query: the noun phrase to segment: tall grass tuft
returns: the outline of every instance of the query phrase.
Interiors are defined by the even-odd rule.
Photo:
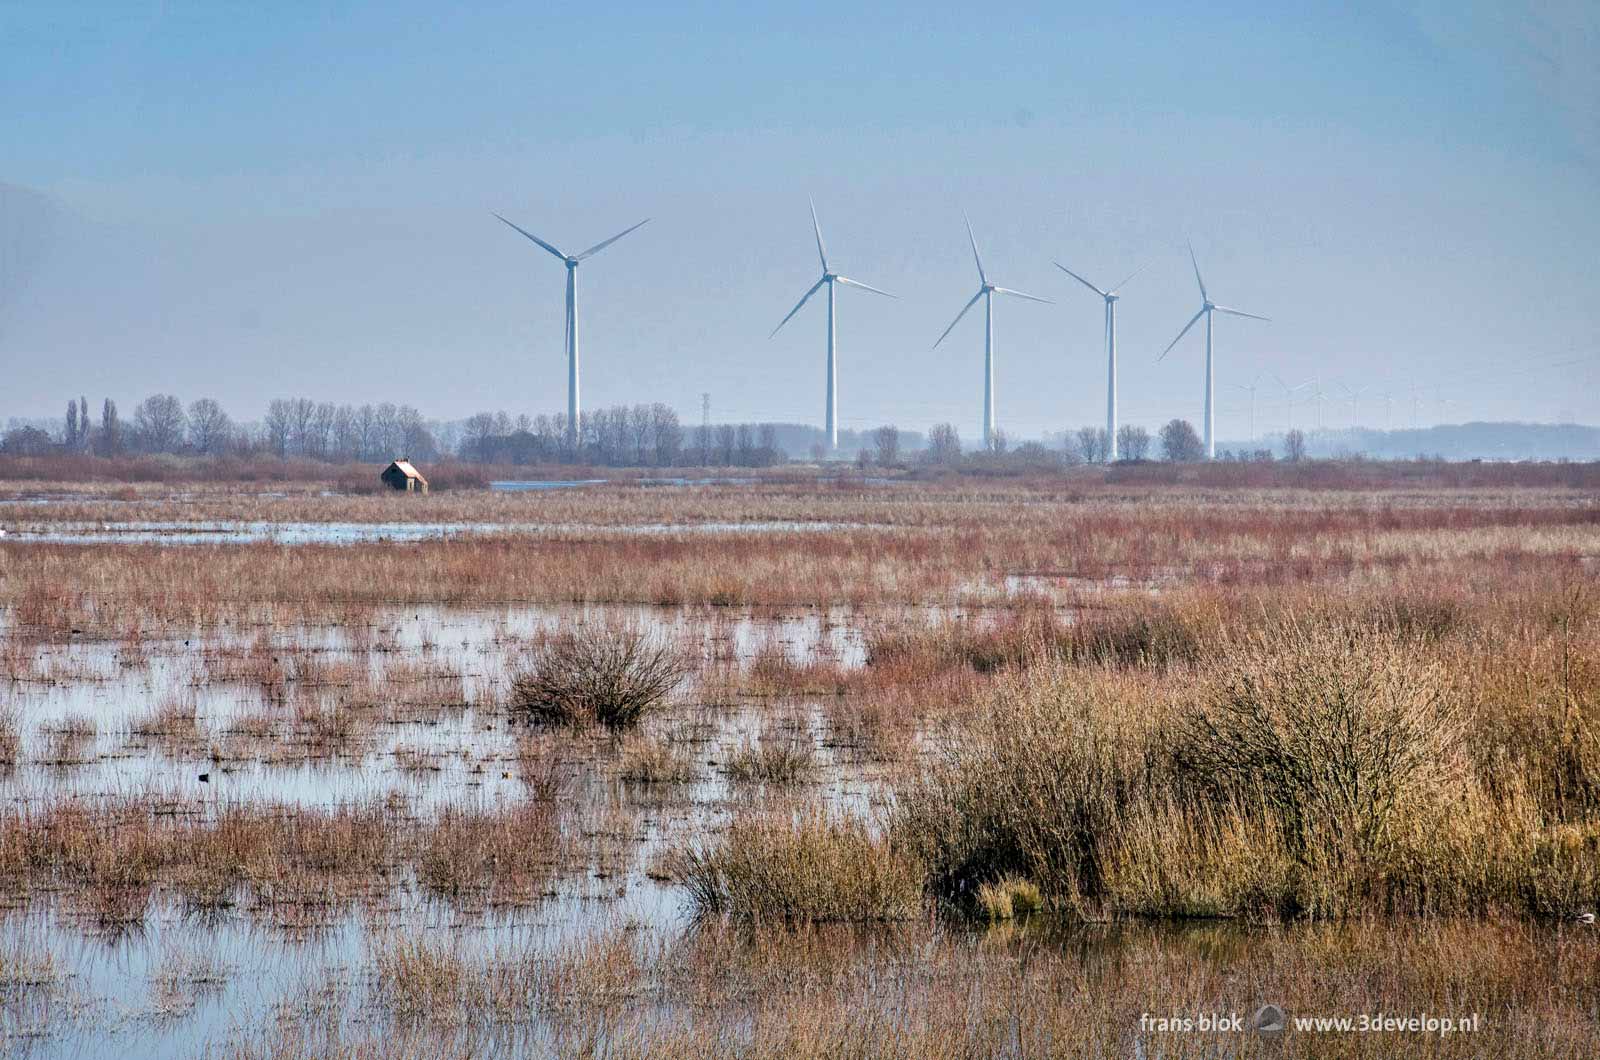
[[[20,759],[22,743],[21,734],[21,714],[12,704],[0,705],[0,774],[8,772],[14,768]]]
[[[891,839],[873,834],[859,818],[836,818],[816,813],[794,819],[739,818],[718,841],[690,846],[677,853],[670,868],[702,913],[752,921],[826,922],[903,920],[915,917],[922,905],[922,871],[915,861]]]
[[[598,724],[615,730],[635,726],[644,716],[663,705],[688,671],[682,655],[675,649],[636,629],[587,629],[580,633],[564,632],[542,643],[535,651],[531,665],[512,679],[511,709],[539,722],[575,726]]]

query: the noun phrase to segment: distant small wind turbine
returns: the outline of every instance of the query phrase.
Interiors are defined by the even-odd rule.
[[[1213,313],[1218,312],[1230,315],[1265,321],[1271,319],[1219,305],[1210,300],[1191,245],[1189,249],[1192,263],[1202,298],[1202,306],[1158,358],[1158,362],[1167,355],[1203,315],[1206,319],[1206,358],[1205,369],[1204,440],[1208,459],[1215,459],[1214,410],[1213,332]]]
[[[1103,299],[1105,319],[1104,325],[1107,349],[1107,430],[1108,441],[1107,462],[1115,462],[1119,458],[1117,436],[1117,364],[1116,341],[1116,303],[1119,298],[1118,292],[1145,267],[1141,266],[1109,291],[1101,289],[1057,261],[1055,266],[1081,283]]]
[[[1285,383],[1280,376],[1274,374],[1273,378],[1285,392],[1287,404],[1287,429],[1292,431],[1294,427],[1293,413],[1294,407],[1294,394],[1298,391],[1312,385],[1312,380],[1292,387]]]
[[[981,299],[985,300],[986,321],[985,343],[984,428],[984,443],[987,448],[993,445],[996,432],[994,390],[994,370],[993,295],[997,293],[1010,295],[1034,302],[1053,304],[1048,300],[990,283],[982,264],[970,221],[964,214],[976,266],[980,276],[980,287],[977,292],[962,309],[952,323],[934,344],[936,349],[965,315]]]
[[[1234,388],[1247,392],[1249,396],[1249,440],[1253,443],[1257,440],[1255,412],[1256,397],[1259,381],[1264,373],[1259,373],[1249,385],[1231,384]]]
[[[802,297],[768,337],[773,337],[803,306],[822,286],[827,285],[827,339],[825,428],[830,451],[837,450],[837,401],[835,283],[855,287],[892,298],[896,297],[890,293],[833,272],[828,263],[813,200],[811,207],[815,235],[822,271],[821,277]]]
[[[1359,426],[1359,401],[1360,395],[1370,388],[1368,384],[1354,389],[1347,384],[1341,382],[1340,387],[1344,390],[1350,401],[1352,412],[1352,418],[1351,422],[1352,428]]]
[[[568,361],[568,391],[567,444],[570,449],[576,450],[579,440],[580,403],[579,398],[579,350],[578,337],[576,271],[579,264],[647,223],[648,218],[576,255],[565,254],[551,244],[495,213],[495,217],[562,261],[567,268],[565,328],[565,344]]]

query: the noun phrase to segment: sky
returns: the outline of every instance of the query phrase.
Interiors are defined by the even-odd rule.
[[[1218,434],[1246,438],[1255,385],[1255,434],[1316,421],[1315,383],[1288,404],[1279,385],[1320,380],[1323,424],[1385,427],[1482,419],[1600,421],[1600,7],[1584,0],[1270,4],[952,5],[472,4],[35,3],[0,0],[0,417],[53,415],[69,396],[115,397],[126,411],[152,391],[214,397],[246,421],[277,397],[413,403],[431,417],[557,411],[565,406],[562,265],[492,218],[493,210],[570,252],[652,219],[578,270],[585,407],[662,400],[696,423],[707,391],[714,419],[822,422],[826,307],[818,297],[771,339],[768,334],[819,275],[807,198],[814,197],[834,268],[899,297],[839,290],[840,423],[847,428],[951,422],[976,439],[982,413],[983,323],[975,309],[936,350],[933,343],[979,286],[962,217],[969,214],[991,279],[1056,303],[996,302],[997,420],[1016,439],[1104,420],[1102,303],[1051,264],[1055,259],[1103,286],[1142,266],[1118,306],[1122,419],[1147,426],[1202,415],[1204,342],[1198,327],[1162,361],[1157,356],[1200,305],[1186,246],[1191,241],[1213,298],[1272,320],[1217,319]]]

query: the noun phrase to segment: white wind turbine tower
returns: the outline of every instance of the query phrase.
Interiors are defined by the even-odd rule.
[[[565,254],[554,246],[496,213],[495,217],[562,261],[567,269],[565,317],[565,344],[568,361],[568,390],[567,443],[570,449],[576,450],[579,440],[580,403],[579,398],[579,358],[576,271],[579,264],[648,222],[648,218],[576,255]]]
[[[1044,304],[1053,304],[1048,300],[990,283],[983,267],[969,219],[964,214],[975,261],[980,277],[980,287],[977,292],[962,309],[952,323],[934,344],[936,349],[971,308],[981,299],[985,300],[986,326],[985,337],[984,440],[986,448],[992,446],[996,433],[994,391],[994,320],[993,297],[997,292]]]
[[[1116,306],[1121,288],[1142,270],[1142,266],[1109,291],[1101,289],[1058,262],[1053,262],[1058,268],[1084,285],[1103,299],[1105,319],[1104,325],[1107,349],[1107,406],[1106,429],[1109,440],[1107,454],[1108,463],[1118,460],[1117,437],[1117,395]]]
[[[835,285],[840,284],[859,288],[892,298],[897,297],[887,292],[833,272],[828,263],[813,200],[811,207],[816,243],[822,270],[821,278],[807,291],[769,336],[773,337],[803,306],[822,286],[827,285],[827,340],[825,428],[830,452],[837,449],[837,395]]]
[[[1229,315],[1265,321],[1270,319],[1219,305],[1210,300],[1191,245],[1189,249],[1192,263],[1202,298],[1202,306],[1158,358],[1159,363],[1203,315],[1206,319],[1206,343],[1204,425],[1204,441],[1208,459],[1215,459],[1214,412],[1213,315],[1217,311]]]

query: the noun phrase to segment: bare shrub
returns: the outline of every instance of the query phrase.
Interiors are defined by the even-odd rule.
[[[1304,852],[1319,847],[1335,856],[1373,856],[1393,838],[1395,816],[1442,798],[1451,782],[1461,779],[1461,715],[1445,698],[1447,679],[1437,664],[1419,657],[1399,633],[1369,628],[1289,623],[1236,647],[1225,659],[1204,702],[1185,715],[1178,755],[1181,766],[1211,790],[1243,800],[1259,795],[1292,849]]]
[[[635,726],[645,714],[661,707],[688,671],[679,651],[636,629],[588,629],[581,633],[563,632],[536,648],[531,665],[512,679],[511,709],[531,719],[547,723],[580,726],[599,724],[614,729]]]

